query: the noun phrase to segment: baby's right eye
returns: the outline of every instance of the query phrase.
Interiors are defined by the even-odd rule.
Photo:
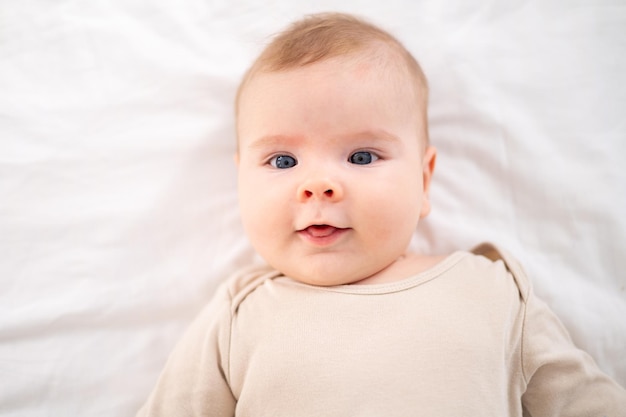
[[[296,159],[288,155],[277,155],[269,160],[270,166],[280,169],[286,169],[294,167],[297,163]]]

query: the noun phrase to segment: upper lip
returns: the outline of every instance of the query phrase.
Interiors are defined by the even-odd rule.
[[[341,233],[342,234],[349,229],[345,228],[341,228],[326,224],[313,224],[304,229],[298,230],[297,234],[306,236],[310,239],[314,239],[316,241],[325,241],[334,237],[338,237]]]
[[[336,226],[329,223],[313,223],[301,228],[298,228],[297,231],[304,231],[311,227],[330,227],[338,229],[345,229],[345,227]]]

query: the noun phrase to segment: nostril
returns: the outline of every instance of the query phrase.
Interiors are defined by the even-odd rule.
[[[306,199],[317,198],[322,198],[333,199],[337,197],[337,193],[336,193],[334,188],[330,188],[326,189],[322,188],[317,189],[314,187],[310,188],[308,187],[302,189],[299,191],[302,198]]]

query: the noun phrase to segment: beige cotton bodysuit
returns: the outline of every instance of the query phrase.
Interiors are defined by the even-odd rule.
[[[172,354],[152,394],[137,416],[234,416],[244,417],[354,416],[400,417],[415,416],[537,416],[626,417],[626,391],[599,370],[589,355],[574,346],[565,328],[547,306],[534,295],[526,275],[512,258],[490,245],[483,245],[471,252],[455,252],[431,269],[404,280],[388,284],[317,287],[299,283],[269,269],[245,270],[225,283],[189,329]]]

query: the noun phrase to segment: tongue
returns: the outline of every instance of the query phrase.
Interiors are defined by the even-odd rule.
[[[315,225],[307,228],[308,233],[314,237],[325,237],[331,235],[336,229],[335,227],[326,225]]]

